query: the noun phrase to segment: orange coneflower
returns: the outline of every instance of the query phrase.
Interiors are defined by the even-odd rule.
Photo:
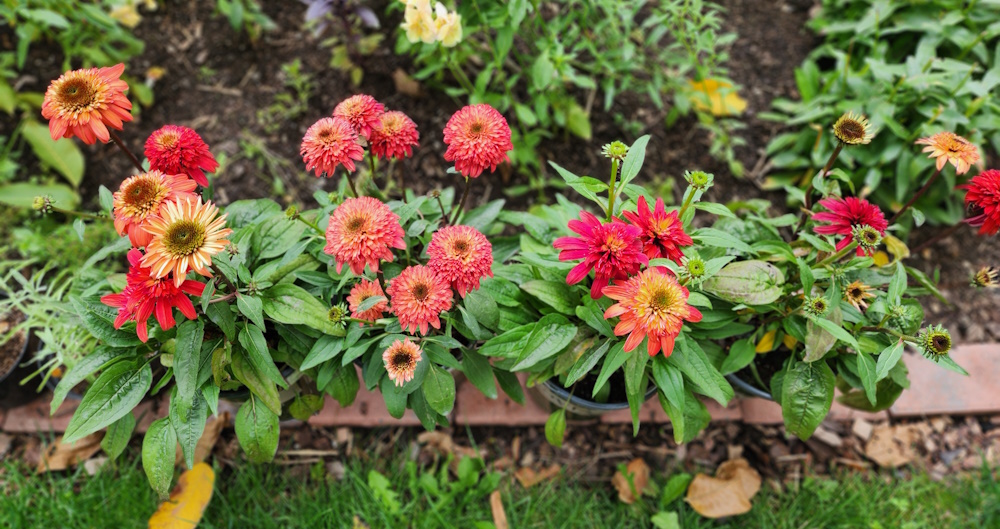
[[[124,123],[132,120],[131,110],[132,106],[124,93],[129,87],[120,77],[124,69],[124,64],[119,64],[113,67],[81,69],[67,72],[51,83],[45,94],[41,110],[42,116],[49,120],[50,133],[53,139],[76,136],[88,144],[94,144],[98,139],[105,143],[111,140],[107,126],[121,131]]]
[[[384,297],[385,295],[381,287],[377,282],[363,279],[357,284],[353,286],[347,299],[352,318],[372,322],[382,317],[385,311],[389,309],[387,300],[380,301],[366,310],[360,311],[358,309],[363,302],[373,297]]]
[[[449,283],[438,276],[431,268],[421,265],[416,265],[405,268],[396,278],[392,279],[386,290],[390,298],[390,312],[396,315],[402,328],[413,335],[419,328],[420,334],[427,335],[429,325],[436,329],[440,328],[440,314],[450,309],[452,302],[452,295]]]
[[[367,139],[369,138],[373,129],[379,126],[381,116],[384,112],[384,106],[371,96],[364,94],[357,94],[342,101],[335,107],[332,116],[344,119],[350,123],[355,133]]]
[[[488,104],[478,104],[464,107],[455,113],[446,124],[443,137],[444,142],[448,147],[444,155],[445,161],[454,161],[456,170],[465,177],[477,177],[487,168],[494,171],[497,165],[508,160],[507,152],[513,149],[509,125],[501,113]]]
[[[373,272],[378,272],[380,260],[393,261],[392,248],[405,249],[404,232],[399,222],[399,216],[392,212],[386,204],[372,197],[348,198],[332,212],[325,236],[327,243],[324,252],[335,257],[337,273],[341,271],[344,264],[348,264],[354,274],[361,275],[367,263]]]
[[[195,199],[196,182],[183,175],[171,175],[155,170],[130,177],[123,181],[119,189],[113,196],[114,225],[120,236],[127,233],[134,248],[148,245],[153,237],[145,230],[149,219],[158,214],[163,204],[179,199]]]
[[[339,117],[333,118],[322,118],[309,127],[303,139],[300,150],[308,172],[314,169],[317,177],[321,176],[325,173],[328,178],[332,176],[337,166],[342,165],[349,171],[355,171],[354,161],[363,159],[364,152],[358,141],[358,136],[349,122]]]
[[[605,319],[620,316],[620,320],[614,329],[615,335],[620,336],[628,334],[624,347],[625,352],[634,350],[648,336],[647,353],[651,356],[662,350],[665,356],[671,355],[676,337],[680,334],[684,321],[697,322],[702,319],[702,315],[698,309],[686,303],[690,293],[671,274],[658,268],[648,268],[630,279],[605,288],[604,292],[609,298],[619,301],[606,310],[604,315]]]
[[[929,158],[936,158],[936,169],[941,170],[948,161],[954,166],[957,176],[968,172],[972,165],[978,163],[980,157],[977,147],[964,138],[951,132],[945,131],[933,135],[929,137],[919,139],[914,143],[926,145],[921,152],[930,153]]]
[[[196,201],[189,199],[179,199],[165,204],[158,217],[150,219],[146,229],[153,237],[147,249],[141,265],[151,268],[152,277],[161,278],[173,272],[175,285],[179,287],[190,269],[205,277],[212,277],[209,268],[212,262],[211,257],[223,250],[229,241],[224,238],[233,232],[230,228],[224,228],[227,214],[218,215],[218,208],[210,202],[202,204],[200,196]]]
[[[201,186],[208,187],[208,181],[204,171],[214,172],[219,166],[207,145],[196,131],[187,127],[174,125],[165,125],[151,134],[144,145],[144,154],[149,159],[151,168],[160,170],[169,174],[186,174]]]
[[[427,249],[429,258],[427,266],[434,270],[441,278],[451,283],[452,287],[464,298],[467,292],[478,289],[480,285],[480,279],[485,276],[494,277],[491,268],[493,261],[491,244],[483,234],[474,228],[467,226],[448,226],[440,229],[433,234]]]
[[[381,159],[391,158],[399,159],[412,155],[412,148],[418,145],[419,135],[416,125],[410,118],[400,111],[390,111],[381,115],[380,122],[372,131],[370,138],[370,148],[372,153]]]
[[[417,365],[423,356],[418,345],[408,339],[404,340],[395,340],[383,353],[382,358],[390,380],[394,382],[396,386],[401,386],[413,379]]]

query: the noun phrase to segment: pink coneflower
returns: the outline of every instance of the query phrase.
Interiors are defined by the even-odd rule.
[[[495,109],[487,104],[478,104],[464,107],[454,114],[449,120],[444,129],[444,142],[448,147],[444,155],[445,161],[454,161],[456,170],[465,177],[478,177],[487,167],[493,172],[498,164],[509,160],[507,154],[513,147],[509,125],[503,116]]]
[[[591,289],[591,298],[596,299],[601,297],[603,290],[612,279],[623,280],[637,273],[641,265],[648,264],[648,259],[643,252],[642,230],[615,218],[611,222],[603,224],[597,217],[585,211],[580,211],[581,220],[571,220],[567,226],[581,237],[566,236],[556,239],[552,245],[560,250],[559,261],[585,259],[567,274],[567,284],[576,284],[586,277],[592,268],[595,272],[595,279]]]
[[[363,302],[373,297],[386,297],[381,287],[377,282],[363,279],[360,282],[353,286],[347,299],[351,312],[351,317],[360,320],[373,322],[382,317],[384,313],[388,310],[388,304],[387,300],[380,301],[366,310],[360,311],[358,310]]]
[[[370,148],[372,153],[381,159],[391,158],[399,159],[411,156],[413,147],[419,146],[419,134],[415,123],[403,113],[398,111],[392,111],[382,114],[380,122],[372,131],[370,138]]]
[[[341,271],[344,264],[348,264],[354,274],[361,275],[366,264],[376,273],[379,269],[380,260],[393,261],[392,248],[405,249],[404,232],[399,222],[399,216],[392,212],[388,206],[377,199],[370,197],[348,198],[333,211],[326,232],[327,243],[324,252],[335,257],[337,273]]]
[[[332,176],[337,166],[342,165],[349,171],[355,171],[354,161],[363,159],[364,152],[358,141],[358,136],[348,121],[338,117],[320,119],[309,128],[304,136],[300,151],[308,172],[314,169],[317,177],[321,176],[325,173],[328,178]]]
[[[637,212],[623,212],[624,216],[634,225],[642,229],[642,240],[645,254],[649,259],[668,258],[679,264],[684,255],[679,247],[693,245],[693,240],[684,231],[676,211],[666,213],[663,199],[657,199],[654,210],[650,212],[645,197],[640,196],[637,205]]]
[[[45,94],[41,109],[42,116],[49,120],[50,135],[54,139],[76,136],[87,144],[93,144],[98,140],[107,143],[110,139],[109,127],[119,130],[123,129],[123,122],[132,121],[131,109],[132,105],[123,92],[128,91],[128,84],[119,78],[124,70],[124,63],[112,67],[81,69],[67,72],[51,83]]]
[[[390,312],[396,315],[402,328],[413,335],[419,329],[421,335],[426,335],[430,327],[440,329],[440,314],[450,309],[452,304],[452,293],[449,283],[438,276],[431,268],[421,265],[414,265],[406,268],[390,282],[386,290],[390,300]]]
[[[837,252],[850,244],[853,239],[852,231],[855,226],[867,225],[876,230],[883,237],[888,226],[887,222],[879,208],[866,200],[853,197],[842,198],[833,197],[819,201],[819,204],[829,211],[813,214],[813,220],[820,222],[829,222],[829,225],[817,226],[813,229],[816,233],[830,235],[836,234],[846,236],[835,245]],[[857,250],[857,255],[862,257],[866,252],[860,244]]]
[[[974,177],[967,183],[957,187],[966,190],[965,202],[972,215],[964,221],[978,228],[981,235],[993,235],[1000,231],[1000,171],[993,169],[989,169]]]
[[[483,234],[474,228],[460,225],[441,228],[432,235],[431,241],[427,248],[429,259],[427,265],[445,280],[450,282],[453,288],[464,298],[467,292],[478,289],[482,276],[494,277],[491,269],[493,261],[491,244]]]
[[[144,154],[149,159],[151,169],[159,170],[168,174],[183,174],[187,175],[204,188],[208,186],[208,180],[204,172],[214,172],[219,166],[206,144],[197,132],[187,127],[174,125],[165,125],[151,134],[144,145]]]
[[[197,186],[196,182],[183,175],[169,175],[156,170],[130,177],[123,181],[119,189],[113,196],[113,208],[114,224],[119,235],[127,234],[133,247],[143,247],[150,243],[152,235],[145,230],[149,219],[157,215],[165,203],[180,199],[196,199],[194,192]]]
[[[150,274],[150,269],[141,265],[143,257],[142,251],[132,248],[127,255],[130,265],[125,289],[120,293],[104,295],[101,299],[103,304],[120,309],[113,325],[118,330],[125,322],[133,321],[137,322],[136,332],[141,341],[146,342],[148,338],[148,320],[154,313],[161,328],[166,331],[176,325],[171,311],[176,307],[188,319],[196,319],[197,315],[193,305],[187,295],[202,296],[205,284],[192,280],[184,280],[178,286],[169,278],[155,278]]]
[[[413,379],[417,365],[423,356],[418,345],[408,339],[404,340],[395,340],[383,353],[382,358],[390,380],[397,386],[401,386]]]
[[[623,348],[627,352],[632,351],[648,337],[647,352],[651,357],[662,350],[665,357],[671,355],[675,340],[681,331],[684,321],[697,322],[703,319],[699,309],[687,304],[689,293],[687,289],[678,283],[674,276],[657,268],[650,268],[627,280],[605,288],[605,295],[619,302],[606,309],[604,316],[607,319],[620,316],[619,322],[614,329],[615,336],[629,335]]]
[[[349,122],[356,134],[368,139],[373,129],[379,126],[381,117],[384,111],[384,106],[371,96],[364,94],[357,94],[342,101],[335,107],[332,116],[341,118]]]

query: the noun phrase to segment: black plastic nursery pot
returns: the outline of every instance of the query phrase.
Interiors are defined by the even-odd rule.
[[[533,387],[541,395],[551,404],[553,410],[565,408],[567,413],[577,418],[594,418],[609,412],[629,408],[628,402],[597,402],[572,394],[557,382],[550,379]],[[649,387],[643,401],[651,399],[656,393],[655,385]]]
[[[730,374],[725,377],[734,387],[739,392],[747,396],[761,398],[769,400],[773,400],[772,395],[768,392],[760,389],[745,381],[735,374]]]
[[[28,349],[29,337],[27,333],[23,330],[15,336],[0,346],[0,383],[4,382],[21,364]]]

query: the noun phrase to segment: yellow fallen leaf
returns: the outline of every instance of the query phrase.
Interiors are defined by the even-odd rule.
[[[751,508],[750,499],[759,491],[761,484],[760,476],[745,460],[741,458],[728,461],[719,466],[715,478],[698,473],[689,486],[685,500],[697,512],[703,516],[711,518],[717,518],[747,513]]]
[[[135,28],[141,21],[141,16],[134,5],[126,4],[116,8],[109,13],[109,16],[119,22],[123,25],[131,29]]]
[[[756,345],[755,350],[758,353],[766,353],[771,351],[774,349],[777,330],[773,329],[765,333],[761,338]]]
[[[797,339],[790,335],[786,334],[782,341],[785,346],[789,349],[793,349],[797,345],[798,341]]]
[[[887,233],[883,238],[883,242],[885,245],[888,252],[894,256],[896,260],[902,260],[910,256],[910,252],[908,246],[901,240]]]
[[[880,267],[888,265],[890,261],[887,253],[880,250],[875,252],[872,256],[875,265]]]
[[[490,503],[495,529],[509,529],[509,525],[503,505],[500,491],[496,490],[490,494]]]
[[[177,485],[171,493],[169,499],[163,502],[157,511],[149,520],[149,529],[194,529],[198,524],[212,496],[215,477],[211,466],[203,462],[195,464],[193,468],[183,473],[180,477]]]
[[[618,491],[619,498],[623,503],[632,504],[643,494],[649,483],[650,469],[643,459],[637,458],[629,462],[626,468],[626,475],[619,471],[616,472],[612,479],[612,483]]]
[[[748,102],[739,96],[737,92],[729,82],[712,79],[706,79],[701,81],[688,80],[692,90],[692,103],[696,109],[710,112],[716,116],[737,115],[743,113],[746,108]]]

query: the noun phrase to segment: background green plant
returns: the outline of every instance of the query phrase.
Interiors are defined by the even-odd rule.
[[[461,2],[457,9],[462,17],[464,39],[453,49],[434,44],[410,43],[400,30],[395,51],[414,54],[418,70],[413,77],[441,85],[448,94],[490,104],[504,113],[512,113],[517,119],[511,121],[515,148],[510,157],[515,166],[532,178],[530,185],[513,187],[506,191],[514,195],[562,183],[546,182],[537,177],[544,171],[535,148],[542,140],[563,132],[589,141],[592,134],[591,113],[595,104],[608,111],[619,96],[639,96],[664,112],[664,122],[668,127],[679,117],[695,110],[689,80],[716,79],[727,82],[725,64],[729,54],[724,49],[737,38],[733,33],[720,34],[721,8],[714,3],[697,0],[650,2],[643,0],[564,0],[553,5],[559,9],[549,14],[537,1],[485,2]],[[700,123],[714,132],[713,153],[731,160],[734,171],[742,171],[731,150],[740,141],[728,132],[734,127],[731,120],[721,120],[706,112],[698,111]]]
[[[765,185],[770,188],[785,188],[800,202],[803,193],[790,186],[805,186],[830,155],[836,142],[829,127],[841,113],[852,110],[866,114],[879,132],[869,147],[844,150],[840,156],[853,191],[878,203],[884,210],[895,211],[925,182],[933,170],[933,162],[912,145],[915,140],[945,130],[962,135],[980,147],[982,155],[1000,150],[1000,107],[995,98],[1000,92],[1000,25],[996,22],[1000,3],[993,1],[927,0],[908,2],[885,0],[824,0],[822,10],[808,25],[823,36],[823,41],[794,73],[802,101],[779,99],[774,102],[775,113],[760,114],[796,129],[773,138],[766,151],[775,170]],[[952,224],[963,217],[961,195],[952,191],[958,180],[950,167],[942,171],[942,178],[917,204],[912,218],[918,226],[925,218],[934,223]],[[969,176],[978,172],[974,167]]]

